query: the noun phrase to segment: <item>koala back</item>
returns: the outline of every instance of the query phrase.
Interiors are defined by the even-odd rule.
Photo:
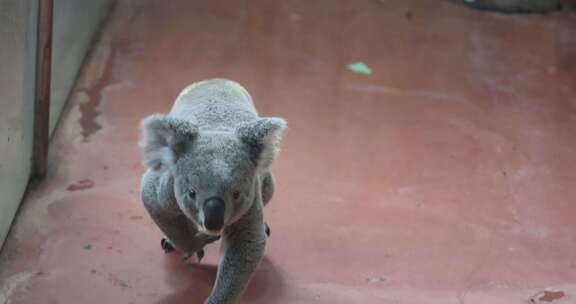
[[[200,129],[227,129],[234,128],[244,122],[257,119],[258,115],[250,95],[244,87],[234,81],[225,79],[211,79],[192,84],[185,88],[178,96],[169,114],[172,117],[189,121]]]

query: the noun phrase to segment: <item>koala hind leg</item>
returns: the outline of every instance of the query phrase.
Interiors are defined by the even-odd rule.
[[[262,181],[262,200],[265,207],[267,204],[271,199],[273,195],[275,188],[275,181],[273,176],[271,172],[267,172],[264,177]],[[265,224],[265,228],[266,236],[270,238],[271,231],[269,226],[266,222]]]
[[[267,237],[270,237],[271,233],[271,231],[269,226],[266,222],[265,224],[265,232]]]
[[[264,206],[266,206],[273,196],[275,189],[275,180],[271,172],[267,172],[264,176],[262,182],[262,187],[261,185],[262,191],[262,201]]]

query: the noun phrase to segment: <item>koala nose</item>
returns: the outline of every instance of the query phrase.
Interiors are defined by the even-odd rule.
[[[204,204],[203,210],[204,214],[204,224],[205,228],[209,230],[216,231],[221,230],[224,224],[225,204],[223,200],[219,198],[211,198],[206,200]]]

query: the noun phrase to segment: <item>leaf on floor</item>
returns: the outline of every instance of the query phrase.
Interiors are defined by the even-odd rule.
[[[367,75],[371,75],[372,73],[372,69],[362,62],[357,62],[347,65],[347,69],[352,72],[354,73]]]

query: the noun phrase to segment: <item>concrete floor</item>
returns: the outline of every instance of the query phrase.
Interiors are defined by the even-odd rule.
[[[0,301],[11,303],[200,303],[210,290],[216,272],[217,246],[211,245],[202,264],[184,263],[175,255],[164,255],[159,246],[160,233],[147,216],[139,199],[139,178],[143,171],[137,141],[139,120],[152,112],[166,112],[182,87],[196,80],[222,76],[240,81],[251,91],[262,114],[286,117],[290,125],[275,171],[280,186],[266,213],[273,230],[266,256],[241,303],[352,303],[451,304],[576,303],[576,16],[565,14],[545,16],[504,16],[475,11],[443,1],[331,1],[123,1],[110,20],[87,65],[52,144],[50,178],[30,192],[2,254],[0,268]],[[346,64],[362,60],[374,70],[372,75],[359,75],[346,70]]]

